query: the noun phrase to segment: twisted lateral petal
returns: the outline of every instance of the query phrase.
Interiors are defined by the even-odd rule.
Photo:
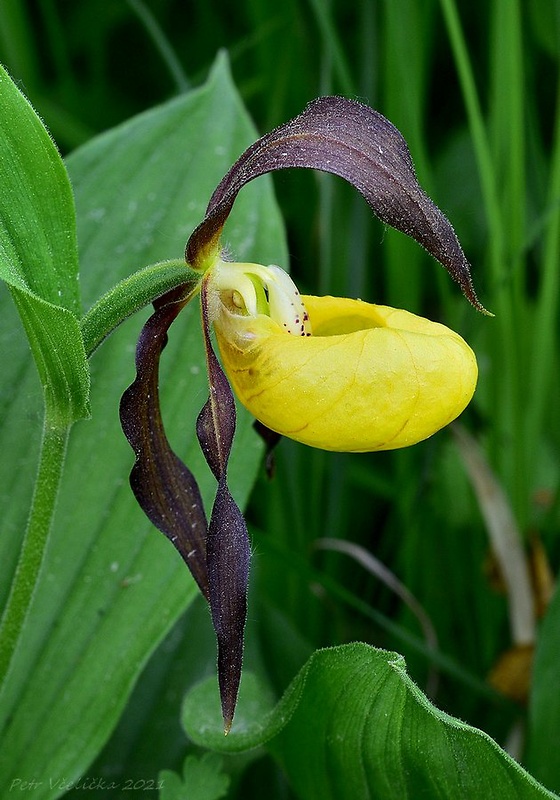
[[[477,366],[474,353],[459,335],[444,326],[404,311],[343,298],[303,297],[311,322],[313,337],[288,336],[270,317],[237,315],[224,308],[215,321],[218,342],[225,369],[240,400],[255,417],[272,430],[306,444],[328,450],[358,452],[401,448],[425,439],[456,418],[471,400],[477,382]]]

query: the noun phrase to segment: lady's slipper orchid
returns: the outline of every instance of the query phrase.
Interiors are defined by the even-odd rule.
[[[344,298],[324,297],[301,297],[288,276],[277,268],[245,264],[219,264],[211,272],[208,291],[215,293],[211,306],[222,362],[237,396],[256,419],[275,432],[321,449],[354,452],[394,449],[410,445],[428,437],[457,417],[469,402],[476,386],[477,366],[473,352],[460,336],[442,325],[404,311]],[[266,298],[259,308],[254,281],[257,277],[266,287]],[[283,307],[274,296],[281,282]]]
[[[301,115],[264,136],[244,152],[215,190],[203,219],[187,243],[185,284],[154,302],[155,311],[142,330],[136,353],[137,376],[121,401],[121,423],[137,458],[130,477],[133,490],[148,518],[174,543],[210,605],[218,646],[218,676],[226,734],[233,720],[241,670],[250,548],[245,522],[227,486],[227,469],[235,428],[235,403],[230,386],[265,429],[326,450],[369,451],[404,447],[426,438],[458,416],[470,400],[477,382],[476,357],[462,338],[444,326],[403,311],[338,297],[302,297],[289,276],[280,267],[228,262],[221,252],[220,235],[240,188],[263,173],[288,168],[312,168],[334,173],[356,186],[379,219],[413,237],[444,265],[473,305],[483,312],[472,287],[469,265],[449,222],[419,187],[403,136],[381,115],[362,104],[337,97],[323,97],[310,104]],[[159,406],[158,383],[159,362],[169,326],[186,303],[199,292],[210,390],[210,395],[197,420],[197,437],[218,485],[209,521],[194,476],[173,452],[166,438]],[[210,343],[213,326],[225,372]]]

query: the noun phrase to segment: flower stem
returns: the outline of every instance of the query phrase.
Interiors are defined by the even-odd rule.
[[[6,689],[6,681],[17,645],[29,611],[42,566],[54,515],[70,427],[54,427],[49,422],[51,415],[46,411],[37,478],[26,530],[19,559],[13,579],[10,594],[0,624],[0,693]]]
[[[109,334],[128,317],[167,292],[182,284],[197,285],[200,280],[201,275],[188,267],[184,261],[176,260],[161,262],[138,271],[121,281],[97,301],[82,318],[80,322],[86,353],[88,358]]]

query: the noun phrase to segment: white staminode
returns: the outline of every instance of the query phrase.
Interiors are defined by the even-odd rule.
[[[269,314],[272,319],[285,328],[288,333],[298,336],[311,335],[311,327],[308,314],[298,289],[288,274],[282,269],[275,265],[269,265],[266,269],[269,280],[263,281],[263,286],[268,296]]]
[[[298,289],[288,274],[277,265],[262,266],[257,264],[245,263],[221,262],[214,274],[215,284],[219,290],[229,293],[230,303],[233,308],[250,315],[265,314],[271,318],[289,334],[297,336],[309,336],[312,332],[308,314]]]

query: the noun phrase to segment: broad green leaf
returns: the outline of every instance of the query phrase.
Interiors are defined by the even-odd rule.
[[[235,723],[227,739],[220,735],[221,718],[214,680],[206,681],[191,691],[184,702],[183,723],[187,733],[196,743],[224,753],[237,752],[264,744],[283,766],[298,797],[308,800],[373,797],[377,800],[436,799],[529,800],[555,796],[545,790],[486,734],[436,709],[407,675],[404,659],[396,653],[379,650],[360,643],[316,652],[297,675],[278,704],[271,709],[267,690],[260,687],[252,676],[244,676]]]
[[[10,287],[24,325],[45,393],[50,423],[64,425],[88,415],[89,374],[77,318],[80,312],[78,277],[78,262],[74,204],[69,179],[60,155],[37,115],[4,70],[0,68],[0,276]]]
[[[179,710],[181,701],[188,689],[215,671],[216,651],[215,635],[209,620],[208,605],[200,595],[188,608],[160,643],[138,680],[128,701],[127,706],[108,742],[87,770],[87,774],[113,779],[122,783],[126,780],[156,779],[160,770],[169,769],[179,774],[187,751],[188,743],[181,727]],[[75,800],[80,800],[84,794],[77,792],[68,795]]]
[[[557,742],[560,736],[560,694],[558,690],[560,675],[560,590],[558,587],[548,608],[539,632],[533,670],[531,696],[530,700],[527,762],[530,769],[537,778],[554,791],[560,792],[560,760],[551,754],[551,742]]]
[[[134,377],[134,347],[147,310],[126,321],[92,356],[92,420],[76,423],[70,440],[65,474],[47,558],[0,707],[0,795],[16,776],[29,775],[46,776],[33,799],[60,797],[65,788],[56,779],[78,780],[101,748],[117,722],[136,679],[157,644],[196,595],[196,589],[180,557],[162,535],[150,525],[136,505],[127,482],[134,457],[118,425],[118,399]],[[256,136],[231,81],[225,60],[220,58],[206,86],[159,107],[92,141],[67,160],[76,198],[82,289],[89,306],[120,280],[149,263],[181,256],[188,235],[202,217],[206,201],[229,165]],[[198,308],[194,302],[174,325],[162,361],[161,387],[163,411],[170,440],[199,480],[205,501],[209,503],[215,491],[215,480],[206,467],[195,436],[195,419],[208,394]],[[226,236],[232,251],[240,258],[285,261],[286,253],[281,222],[268,180],[260,180],[247,189]],[[244,505],[263,451],[247,415],[241,413],[229,471],[233,496]],[[32,483],[32,475],[18,475],[26,490],[17,494],[21,504],[11,512],[9,545],[1,565],[0,587],[9,585],[27,512],[24,501]],[[13,463],[28,462],[19,438],[1,428],[0,441],[11,441]],[[10,365],[10,374],[29,392],[24,348],[18,345],[19,367]],[[0,486],[14,484],[11,465],[0,464]],[[21,419],[14,398],[7,397],[6,408],[14,420]],[[9,327],[0,340],[9,346]],[[27,448],[25,429],[20,438]]]

